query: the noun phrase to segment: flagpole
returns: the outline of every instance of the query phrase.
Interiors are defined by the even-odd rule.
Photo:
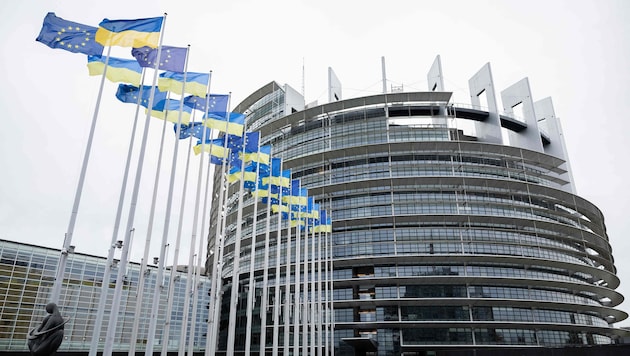
[[[280,209],[278,213],[277,226],[276,253],[275,281],[273,319],[272,348],[272,356],[278,356],[279,338],[279,326],[280,310],[281,302],[280,304],[281,292],[280,288],[281,280],[281,262],[280,264],[281,254],[282,228],[282,210]],[[282,203],[282,199],[283,193],[282,188],[282,169],[283,165],[281,160],[280,163],[280,176],[278,179],[278,185],[279,189],[278,196],[278,205],[281,209]],[[270,189],[271,187],[271,179],[270,181]]]
[[[308,351],[309,331],[309,323],[310,315],[309,310],[310,306],[309,293],[310,284],[309,280],[311,275],[309,272],[309,253],[311,253],[311,249],[309,247],[309,236],[308,231],[310,215],[311,215],[314,202],[313,198],[307,196],[307,202],[306,213],[304,219],[304,263],[303,302],[302,308],[303,312],[302,323],[303,328],[302,335],[302,352],[306,355]],[[309,213],[309,200],[313,202],[311,205],[311,210]],[[303,222],[299,221],[300,230]]]
[[[317,288],[318,292],[317,303],[319,332],[318,335],[318,348],[317,355],[321,356],[324,348],[323,342],[323,338],[325,323],[325,318],[322,313],[323,312],[322,305],[322,238],[321,229],[317,231],[318,235],[318,256],[317,260],[318,268]],[[320,214],[320,226],[321,224],[321,211]]]
[[[105,341],[105,347],[103,351],[103,356],[110,356],[112,352],[118,319],[118,311],[120,308],[120,300],[126,272],[130,245],[131,245],[131,237],[135,229],[133,227],[133,220],[135,213],[135,205],[138,199],[138,191],[142,169],[142,158],[138,164],[138,169],[136,175],[136,183],[134,187],[134,191],[132,195],[131,206],[127,222],[127,227],[125,233],[120,260],[118,268],[118,273],[116,277],[116,284],[114,290],[114,295],[112,298],[112,303]],[[146,142],[146,135],[143,139],[143,150]],[[147,131],[149,125],[145,124],[145,134]]]
[[[189,249],[189,259],[186,286],[186,292],[184,300],[182,325],[180,333],[179,354],[183,356],[186,348],[186,337],[188,325],[188,317],[190,298],[190,294],[196,291],[196,281],[193,281],[192,273],[195,268],[194,259],[195,245],[196,241],[200,199],[202,184],[203,169],[206,134],[207,131],[202,122],[202,148],[200,153],[196,191],[193,218],[193,222],[191,238]],[[209,98],[210,77],[209,75],[206,90],[206,113],[208,112]],[[189,142],[187,157],[191,157],[192,145],[192,137]],[[191,327],[191,339],[194,339],[194,328]],[[191,284],[193,284],[193,288],[191,291]],[[192,315],[194,321],[195,314]],[[182,210],[181,215],[184,215]]]
[[[245,164],[242,159],[238,194],[237,219],[233,255],[232,285],[230,299],[230,304],[228,328],[227,345],[226,355],[233,355],[235,347],[236,319],[238,300],[238,296],[240,268],[240,255],[242,226],[243,204],[244,196],[243,192],[244,188],[244,180]],[[242,146],[241,150],[243,159],[245,151],[247,135],[243,131]],[[229,113],[228,115],[228,123],[229,121]]]
[[[308,346],[308,316],[309,318],[308,309],[308,292],[309,284],[308,280],[309,276],[308,269],[309,261],[308,263],[309,249],[308,232],[307,228],[308,216],[308,196],[307,198],[307,204],[305,220],[305,227],[303,240],[304,248],[304,263],[303,269],[304,279],[303,283],[302,306],[302,352],[305,356],[307,354]],[[301,219],[298,219],[298,228],[301,232],[301,227],[302,223]],[[302,208],[300,205],[300,211]]]
[[[112,237],[109,248],[107,260],[101,285],[101,290],[97,312],[93,330],[91,344],[89,352],[89,356],[96,356],[98,347],[98,343],[102,329],[102,321],[104,314],[109,287],[109,281],[113,260],[119,228],[123,207],[123,205],[130,165],[139,114],[139,109],[142,96],[142,87],[140,86],[139,96],[136,108],[131,134],[125,168],[122,181]],[[141,83],[143,82],[145,73],[143,68]],[[103,76],[105,78],[107,65],[105,65]],[[109,55],[109,50],[105,61],[107,63]]]
[[[262,292],[260,311],[261,324],[260,331],[260,345],[259,355],[265,355],[266,341],[267,315],[268,293],[268,274],[269,266],[268,268],[269,260],[270,237],[271,209],[271,189],[272,183],[271,179],[273,172],[272,163],[273,145],[270,151],[270,162],[269,164],[270,168],[269,181],[267,185],[267,199],[265,227],[265,241],[264,252]],[[258,185],[257,190],[260,188]]]
[[[130,344],[129,356],[134,356],[135,352],[140,318],[144,295],[144,284],[145,274],[148,270],[147,269],[149,255],[150,243],[151,242],[154,218],[156,207],[157,195],[160,175],[163,150],[163,146],[161,143],[159,150],[155,177],[154,179],[152,199],[144,247],[143,256],[141,264],[139,283],[136,301],[136,307],[134,315],[134,319]],[[164,138],[166,125],[166,120],[163,125],[162,136],[162,143]],[[170,96],[170,92],[169,92],[166,99],[168,103]],[[156,90],[152,86],[151,90]],[[156,284],[160,282],[157,280]]]
[[[300,307],[301,273],[300,269],[301,265],[301,245],[300,222],[300,215],[301,206],[299,201],[301,190],[301,180],[298,180],[299,184],[299,187],[297,191],[298,197],[298,210],[296,213],[296,220],[297,222],[295,230],[296,249],[295,256],[295,267],[294,298],[293,313],[294,317],[293,321],[294,335],[293,333],[294,345],[293,344],[294,351],[294,355],[299,355],[299,350],[300,322],[301,312]],[[290,199],[294,198],[293,191]]]
[[[311,313],[311,321],[310,325],[311,329],[311,344],[311,355],[315,355],[315,351],[316,326],[317,326],[315,309],[316,303],[316,268],[315,237],[315,210],[319,215],[319,208],[317,204],[313,204],[313,217],[311,220],[312,225],[311,228],[311,272],[312,270],[311,279],[311,296],[309,306]]]
[[[202,234],[199,241],[198,256],[196,279],[197,286],[199,284],[202,262],[203,260],[203,251],[205,244],[204,232],[206,231],[206,221],[210,181],[211,172],[210,169],[211,165],[209,163],[206,170],[206,179],[204,195],[204,203],[202,211],[202,219],[201,230]],[[197,316],[197,307],[199,291],[195,295],[194,293],[192,316]],[[189,340],[188,350],[189,355],[193,355],[193,347],[194,333]],[[191,330],[195,330],[196,319],[195,317],[191,326]],[[209,318],[210,314],[210,310],[209,307],[207,317]],[[208,343],[207,333],[206,336],[206,347]],[[212,203],[212,199],[210,199],[210,203]]]
[[[178,350],[179,355],[183,354],[185,347],[185,338],[187,329],[190,298],[190,293],[192,279],[192,275],[194,268],[193,264],[196,240],[195,239],[196,220],[192,231],[192,237],[189,248],[189,258],[187,271],[187,278],[185,287],[184,300],[182,311],[182,321],[181,323]],[[178,235],[177,242],[180,242],[181,230],[183,226],[184,211],[188,181],[190,154],[192,150],[192,138],[189,142],[185,173],[184,184],[180,209],[180,223],[178,229]],[[174,282],[169,290],[169,298],[168,302],[170,308],[167,307],[167,311],[172,311],[174,299]],[[177,270],[178,263],[174,262],[172,272]],[[195,206],[195,210],[198,211],[198,204],[196,201]],[[179,252],[179,244],[176,242],[176,248]],[[194,119],[190,122],[194,125]],[[200,183],[198,181],[198,189]],[[170,312],[167,316],[171,316]],[[167,348],[165,352],[169,352]],[[193,111],[193,117],[195,114]]]
[[[116,215],[112,237],[103,278],[96,320],[94,325],[94,329],[89,356],[96,356],[98,347],[98,343],[102,329],[102,321],[109,289],[109,281],[115,248],[120,247],[117,243],[120,222],[123,208],[123,204],[126,191],[127,183],[134,144],[142,98],[143,82],[146,71],[143,68],[138,94],[138,98],[130,140],[126,162]],[[143,275],[141,274],[139,288],[142,288],[142,280]],[[132,343],[133,347],[136,345]]]
[[[167,306],[162,341],[162,349],[161,354],[165,356],[167,352],[168,348],[171,323],[171,315],[175,285],[175,275],[177,271],[180,244],[181,242],[181,233],[183,222],[183,215],[186,197],[190,156],[188,156],[186,163],[184,182],[182,194],[179,218],[172,266],[171,267],[168,289]],[[178,117],[175,136],[176,138],[173,150],[172,163],[170,173],[169,186],[167,200],[167,210],[165,216],[165,221],[163,231],[163,241],[167,241],[168,237],[170,221],[170,212],[173,198],[175,177],[177,167],[179,146],[183,108],[183,99],[185,91],[187,75],[187,68],[190,51],[190,44],[187,48],[184,68],[184,72]],[[158,288],[156,283],[156,293]],[[166,124],[166,119],[168,115],[164,119]]]
[[[289,195],[289,200],[287,204],[288,208],[287,231],[286,257],[285,270],[285,292],[284,307],[285,311],[284,322],[284,344],[283,346],[284,350],[283,355],[289,355],[290,341],[290,323],[291,293],[290,295],[291,287],[291,222],[291,215],[292,205],[291,201],[292,191],[291,193],[292,185],[291,181]]]
[[[106,56],[105,63],[91,124],[79,178],[73,204],[71,215],[61,251],[54,282],[49,301],[59,304],[60,300],[59,301],[68,255],[70,252],[72,239],[79,207],[90,155],[97,121],[104,84],[111,50],[111,46],[108,46],[108,51]]]
[[[143,135],[135,179],[130,209],[127,226],[127,234],[131,233],[131,229],[135,215],[135,210],[137,202],[140,182],[142,173],[144,157],[148,135],[148,131],[150,122],[150,110],[148,110],[145,120]],[[157,78],[157,67],[154,75],[148,104],[149,108],[153,107],[155,89]],[[167,14],[164,13],[158,48],[157,58],[159,64],[159,60],[161,52],[162,43]],[[107,339],[103,355],[111,355],[113,344],[113,338],[110,343]],[[113,306],[111,311],[114,311]]]
[[[332,198],[329,204],[331,211],[327,216],[326,227],[326,236],[328,243],[328,254],[329,272],[328,277],[329,289],[328,287],[329,298],[330,332],[331,344],[330,349],[331,355],[334,356],[335,349],[334,326],[334,305],[333,270],[333,249],[332,230],[329,231],[329,227],[331,230],[332,228],[328,223],[329,216],[332,211]]]
[[[138,198],[139,189],[143,166],[144,156],[148,134],[148,130],[150,122],[150,109],[146,115],[143,137],[135,179],[130,208],[125,234],[121,259],[121,264],[117,278],[112,305],[108,329],[103,356],[111,356],[113,347],[115,331],[117,322],[120,297],[122,286],[122,281],[123,273],[126,267],[126,262],[130,239],[133,227],[136,206]],[[165,12],[160,33],[160,42],[158,46],[158,63],[159,61],[164,30],[166,19],[166,14]],[[149,107],[153,108],[154,90],[152,90],[149,101]],[[157,79],[157,70],[153,79],[153,88]]]
[[[219,205],[217,208],[217,215],[221,221],[217,222],[215,236],[215,247],[213,259],[213,270],[210,289],[211,293],[209,307],[213,308],[208,320],[208,325],[206,351],[206,356],[214,356],[216,351],[218,332],[218,320],[221,309],[222,281],[223,253],[225,237],[227,214],[227,196],[226,191],[227,180],[225,175],[228,164],[228,156],[226,155],[223,160],[221,166],[219,193]],[[231,91],[228,96],[228,102],[226,116],[226,131],[229,123],[229,110],[231,103]],[[224,135],[224,152],[227,152],[228,136],[227,131]]]
[[[325,319],[324,325],[325,327],[325,334],[324,355],[328,355],[331,353],[330,348],[334,341],[331,341],[331,337],[330,328],[331,323],[329,303],[330,298],[329,291],[330,293],[328,279],[329,281],[329,275],[331,272],[329,269],[329,249],[330,247],[326,230],[324,228],[324,238],[323,236],[324,244],[324,273],[325,277],[324,286],[324,306],[323,304]],[[323,220],[323,225],[327,224],[325,220]]]
[[[191,332],[188,345],[188,351],[189,355],[193,355],[194,340],[196,333],[197,307],[199,296],[201,268],[203,259],[204,243],[205,239],[203,234],[206,230],[206,219],[208,196],[210,181],[210,161],[208,164],[206,171],[206,180],[205,184],[203,205],[202,212],[201,230],[197,256],[197,267],[195,275],[195,284],[197,287],[197,291],[193,295],[192,309]],[[206,113],[208,112],[210,89],[210,84],[212,76],[212,70],[209,70],[208,85],[206,96]],[[212,129],[208,138],[205,137],[206,131],[202,121],[202,126],[204,131],[202,135],[202,154],[205,150],[205,140],[212,138]],[[202,171],[203,164],[200,164],[199,170]],[[199,159],[203,161],[203,154]],[[208,308],[208,318],[210,312]]]
[[[250,257],[248,291],[247,297],[246,312],[247,317],[246,326],[245,355],[247,356],[250,354],[251,346],[252,324],[253,310],[255,306],[253,299],[255,288],[254,271],[256,254],[257,222],[257,212],[258,204],[257,197],[253,194],[253,202],[254,206],[253,213],[253,218],[250,249]],[[256,171],[254,185],[254,191],[258,190],[258,182],[260,170],[260,142],[261,138],[259,133],[259,137],[257,147],[257,153]],[[243,158],[243,167],[245,166],[244,157]],[[263,331],[261,328],[261,334]]]

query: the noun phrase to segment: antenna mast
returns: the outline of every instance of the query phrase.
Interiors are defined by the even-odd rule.
[[[301,93],[303,97],[305,102],[306,102],[305,93],[305,63],[304,58],[303,56],[302,73],[302,84]]]

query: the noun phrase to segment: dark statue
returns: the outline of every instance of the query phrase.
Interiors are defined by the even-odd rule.
[[[28,348],[33,356],[45,356],[54,355],[63,340],[64,332],[64,325],[69,319],[64,319],[61,315],[56,304],[54,303],[48,303],[45,308],[49,315],[45,317],[40,326],[31,330],[28,334]]]

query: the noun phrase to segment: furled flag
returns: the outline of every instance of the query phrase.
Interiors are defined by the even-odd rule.
[[[197,110],[202,111],[208,114],[222,114],[227,112],[228,101],[230,96],[226,94],[209,94],[205,97],[202,97],[194,95],[191,95],[184,98],[184,104],[192,108]],[[206,111],[206,103],[208,103],[208,108]]]
[[[76,53],[80,53],[90,55],[101,55],[103,51],[103,46],[95,41],[94,38],[97,31],[96,27],[89,26],[74,22],[68,21],[56,16],[54,12],[49,12],[44,19],[42,28],[36,40],[52,48],[57,48]]]
[[[158,87],[164,91],[170,91],[177,94],[183,95],[183,92],[202,97],[206,97],[207,88],[210,77],[210,73],[196,73],[192,72],[182,73],[166,71],[160,74],[158,81]],[[185,88],[184,84],[185,81]]]
[[[181,126],[179,139],[184,139],[192,136],[201,140],[205,139],[206,140],[210,140],[211,130],[207,128],[200,122],[194,122],[190,124],[182,124]],[[177,132],[177,124],[174,124],[174,131]],[[206,132],[204,137],[204,128]]]
[[[96,41],[105,46],[116,46],[140,48],[146,46],[157,48],[159,43],[159,38],[163,21],[163,17],[128,20],[111,20],[105,19],[99,24],[99,28],[96,32]]]
[[[138,86],[142,79],[142,69],[138,63],[134,60],[130,60],[111,57],[107,58],[99,55],[89,55],[87,65],[90,76],[102,75],[105,70],[105,62],[107,59],[107,65],[106,78],[113,82],[121,82],[130,83]]]
[[[154,90],[154,103],[153,107],[156,108],[160,102],[166,100],[167,96],[167,92],[162,92],[158,89],[151,86],[142,86],[141,88],[136,86],[124,84],[120,84],[117,90],[116,97],[122,102],[127,103],[138,104],[138,98],[141,94],[142,100],[140,101],[140,105],[148,109],[151,91]]]
[[[184,72],[186,57],[188,48],[175,47],[169,46],[162,46],[160,56],[160,63],[158,69],[162,70],[166,70],[174,72]],[[133,48],[131,52],[132,56],[135,57],[140,66],[145,67],[155,68],[158,53],[158,49],[146,46],[139,48]]]
[[[207,115],[204,122],[206,126],[233,135],[242,136],[244,128],[245,116],[240,113],[231,112],[227,113],[222,113],[222,115],[210,114]]]
[[[188,124],[190,120],[191,112],[192,110],[188,107],[184,105],[180,105],[180,99],[168,99],[159,102],[153,106],[153,110],[151,112],[151,116],[161,119],[176,123],[178,122],[180,113],[181,111],[181,123]]]

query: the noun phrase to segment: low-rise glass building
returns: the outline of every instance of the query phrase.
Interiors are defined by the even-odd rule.
[[[0,351],[28,352],[27,335],[30,330],[38,326],[46,315],[44,307],[49,301],[60,254],[59,250],[4,240],[0,240]],[[109,282],[109,292],[99,342],[99,351],[103,350],[118,267],[117,263],[107,267],[107,258],[78,253],[70,253],[58,305],[62,316],[69,318],[64,331],[64,339],[58,352],[87,352],[90,348],[103,280],[105,268],[112,268]],[[169,280],[169,272],[165,276],[159,306],[152,305],[154,288],[156,283],[157,267],[149,265],[145,271],[145,294],[140,300],[137,294],[141,265],[129,262],[123,286],[117,327],[114,340],[113,351],[128,352],[135,318],[136,305],[141,304],[136,351],[144,351],[148,338],[150,311],[155,308],[159,309],[154,349],[160,350],[163,343],[162,337],[165,325],[170,325],[168,351],[178,351],[182,323],[187,271],[177,271],[174,286],[174,301],[170,322],[166,323],[167,295]],[[197,296],[197,314],[191,320],[195,320],[194,350],[198,352],[205,350],[208,308],[208,279],[202,276],[195,289]],[[192,334],[189,327],[187,341]]]

